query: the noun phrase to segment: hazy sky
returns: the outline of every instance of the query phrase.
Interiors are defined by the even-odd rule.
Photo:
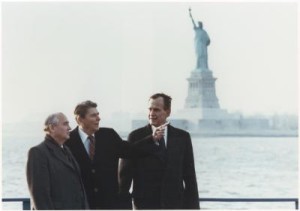
[[[29,3],[19,2],[2,2],[2,110],[3,122],[20,121],[44,117],[50,113],[62,110],[69,117],[73,117],[72,112],[78,102],[88,99],[98,102],[98,108],[103,118],[109,118],[112,113],[118,111],[138,112],[146,111],[148,97],[155,92],[164,92],[173,96],[173,111],[183,108],[187,92],[187,79],[195,66],[195,58],[193,41],[194,33],[188,11],[190,5],[195,20],[201,20],[212,42],[208,49],[209,59],[209,66],[217,80],[216,85],[217,94],[221,108],[231,111],[240,111],[246,114],[261,114],[284,113],[296,114],[298,110],[297,35],[297,4],[279,2],[249,3],[207,3],[195,2],[191,3],[159,2],[142,3],[110,2],[33,2]]]

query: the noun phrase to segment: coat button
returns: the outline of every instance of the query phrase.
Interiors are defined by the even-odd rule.
[[[94,188],[94,192],[98,192],[98,188]]]
[[[97,171],[94,169],[92,169],[92,173],[95,173]]]

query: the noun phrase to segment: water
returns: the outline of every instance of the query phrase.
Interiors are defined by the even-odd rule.
[[[199,197],[250,198],[283,198],[298,197],[298,145],[297,138],[265,138],[230,137],[226,138],[198,138],[193,140],[193,144],[195,156],[195,162],[199,193]],[[202,208],[212,208],[217,209],[221,208],[262,209],[272,208],[277,209],[281,208],[285,209],[294,208],[294,203],[214,203],[208,202],[203,204]]]
[[[248,137],[195,138],[193,140],[195,162],[199,193],[199,196],[205,198],[242,198],[291,198],[298,197],[298,143],[296,137],[290,138],[273,138],[262,137],[258,138]],[[27,153],[30,147],[40,143],[41,138],[22,138],[3,137],[2,148],[2,197],[8,198],[19,197],[29,197],[25,174],[25,167],[27,159]],[[281,202],[269,203],[261,202],[257,203],[231,202],[201,202],[201,209],[294,209],[294,203],[290,202]],[[21,203],[3,203],[3,209],[21,209]]]

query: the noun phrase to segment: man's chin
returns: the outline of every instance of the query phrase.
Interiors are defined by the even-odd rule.
[[[149,124],[156,127],[158,126],[156,122],[150,121]]]

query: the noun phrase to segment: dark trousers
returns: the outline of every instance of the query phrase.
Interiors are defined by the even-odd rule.
[[[161,206],[161,202],[159,197],[155,197],[157,198],[135,198],[134,201],[134,208],[137,209],[145,209],[149,210],[158,209],[162,209]]]

